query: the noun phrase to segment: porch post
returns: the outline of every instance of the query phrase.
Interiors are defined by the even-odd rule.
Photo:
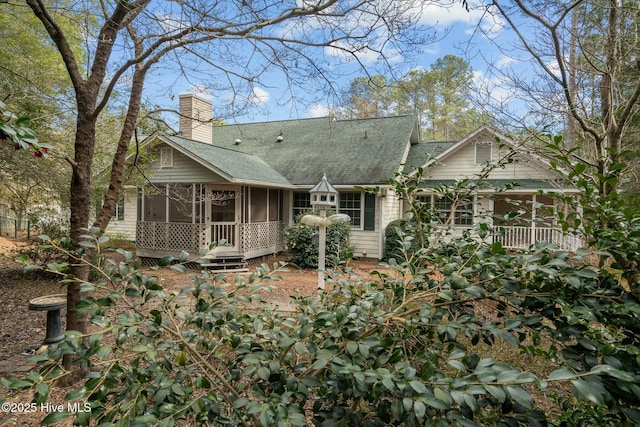
[[[533,194],[532,195],[532,204],[531,225],[531,240],[530,244],[532,245],[535,244],[536,240],[536,226],[537,198],[535,193]]]
[[[196,193],[197,185],[198,184],[192,183],[192,201],[191,199],[192,207],[192,213],[191,217],[192,219],[191,223],[194,224],[196,223],[196,199],[197,201]]]

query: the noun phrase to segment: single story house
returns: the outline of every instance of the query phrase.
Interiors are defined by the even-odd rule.
[[[460,141],[441,143],[420,142],[417,118],[409,115],[351,120],[338,120],[329,117],[218,126],[211,126],[212,108],[208,101],[192,94],[180,95],[180,131],[178,135],[156,134],[146,140],[143,155],[155,155],[149,179],[153,185],[140,189],[126,187],[118,215],[113,218],[107,230],[135,240],[138,255],[142,257],[160,257],[185,251],[194,254],[212,242],[224,242],[219,251],[246,259],[272,254],[283,250],[282,229],[310,208],[310,189],[325,176],[338,191],[337,211],[351,216],[352,236],[356,256],[382,259],[386,226],[392,221],[406,216],[407,208],[392,186],[381,183],[403,172],[413,170],[412,166],[426,166],[430,168],[424,187],[423,202],[434,204],[445,214],[452,209],[446,200],[432,195],[433,185],[472,176],[480,172],[487,160],[495,160],[506,147],[515,148],[514,142],[485,126]],[[517,182],[518,186],[500,194],[490,188],[479,190],[453,215],[455,227],[470,227],[481,217],[510,209],[513,200],[527,201],[531,207],[554,203],[552,199],[538,193],[546,191],[576,192],[542,161],[522,152],[514,162],[491,172],[487,178],[489,183]],[[565,245],[551,217],[541,218],[542,211],[536,208],[529,210],[530,226],[513,228],[499,237],[506,247],[523,247],[536,240],[550,240]],[[360,187],[380,187],[378,194],[362,193]]]

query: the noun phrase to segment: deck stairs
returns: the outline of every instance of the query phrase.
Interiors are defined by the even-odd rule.
[[[249,271],[247,262],[244,257],[240,252],[235,251],[222,247],[215,247],[205,254],[198,260],[198,264],[202,267],[210,270],[228,273],[243,273]]]

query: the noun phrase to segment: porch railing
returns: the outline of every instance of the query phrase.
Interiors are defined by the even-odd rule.
[[[208,244],[206,237],[206,224],[174,223],[143,221],[138,221],[136,231],[136,244],[137,248],[159,251],[174,252],[183,250],[190,253],[196,253]],[[212,228],[212,241],[216,242],[224,239],[227,244],[237,246],[240,251],[245,254],[257,253],[261,251],[282,250],[282,238],[283,222],[279,221],[244,224],[224,223],[213,223]]]
[[[191,253],[196,253],[207,244],[206,239],[206,226],[203,224],[179,223],[174,223],[143,221],[138,221],[136,229],[136,246],[140,248],[156,250],[177,251],[185,251]]]
[[[241,249],[242,253],[249,253],[253,251],[258,251],[263,249],[274,248],[280,251],[282,244],[282,238],[283,222],[279,221],[271,221],[269,222],[263,222],[244,224],[241,225],[242,242]]]
[[[234,222],[216,222],[211,225],[212,229],[212,242],[220,242],[222,239],[228,246],[236,246],[237,239],[236,235],[237,231],[237,224]]]
[[[563,234],[561,229],[557,228],[547,227],[506,226],[505,226],[494,227],[494,241],[500,241],[503,247],[509,249],[523,249],[527,248],[532,244],[543,241],[556,244],[561,250],[574,251],[581,247],[583,243],[579,236],[567,235]]]

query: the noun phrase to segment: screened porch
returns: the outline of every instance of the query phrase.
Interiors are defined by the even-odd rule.
[[[281,250],[282,241],[284,194],[282,190],[258,187],[203,184],[173,184],[158,184],[140,191],[138,197],[138,210],[136,236],[137,252],[139,256],[156,258],[168,255],[176,256],[183,250],[195,256],[212,243],[216,244],[218,252],[226,255],[233,254],[248,259],[275,253]]]

